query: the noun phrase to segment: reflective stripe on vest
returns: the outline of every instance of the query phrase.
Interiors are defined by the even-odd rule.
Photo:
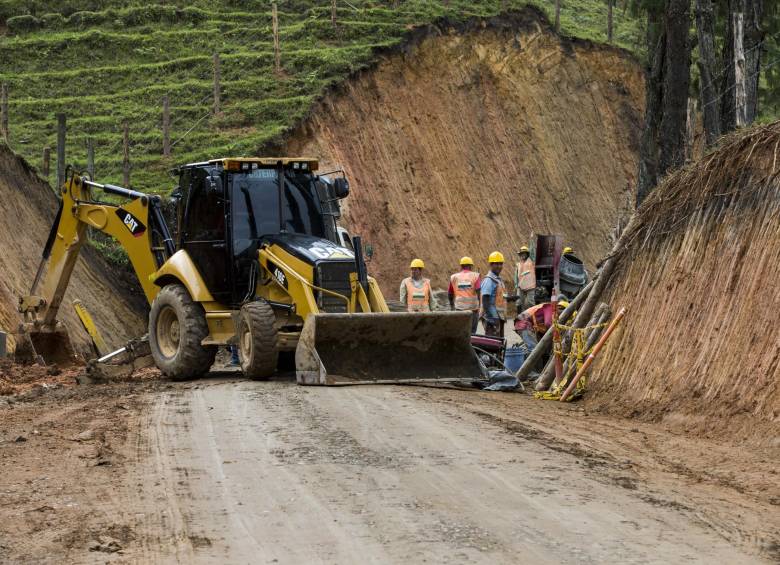
[[[536,289],[535,263],[530,258],[522,262],[518,262],[516,266],[517,272],[518,288],[521,290],[527,290]]]
[[[431,289],[429,279],[423,279],[423,285],[419,288],[415,286],[411,277],[406,279],[407,301],[407,310],[410,312],[430,311],[430,299]]]
[[[479,274],[473,271],[463,270],[451,276],[451,284],[453,288],[454,296],[454,306],[456,310],[466,310],[473,311],[479,309],[479,298],[477,294],[476,285],[479,278]]]

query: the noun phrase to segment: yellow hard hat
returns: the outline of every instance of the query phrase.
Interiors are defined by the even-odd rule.
[[[559,300],[558,305],[559,307],[566,308],[569,306],[569,302],[567,300],[563,299],[564,300]]]
[[[465,256],[460,259],[460,265],[463,266],[469,265],[473,266],[475,264],[474,263],[471,257]]]
[[[521,253],[526,252],[524,253],[529,253],[529,247],[525,245],[521,246],[518,252],[518,254]]]
[[[417,258],[416,258],[411,261],[410,268],[417,268],[424,269],[425,267],[424,263],[421,259]]]
[[[498,251],[494,251],[489,255],[488,260],[489,263],[504,263],[504,257],[502,253]]]
[[[563,254],[568,254],[573,252],[573,248],[568,246],[563,249]]]

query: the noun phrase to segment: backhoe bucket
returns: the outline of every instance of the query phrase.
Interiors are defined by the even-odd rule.
[[[55,364],[59,366],[66,366],[77,363],[77,357],[66,329],[59,324],[54,328],[45,327],[33,328],[23,328],[15,335],[16,347],[14,354],[15,360],[20,363],[32,363],[41,362],[47,365]]]
[[[323,314],[310,315],[306,321],[296,349],[296,374],[298,384],[321,385],[412,383],[469,381],[478,380],[483,377],[482,369],[470,343],[471,312],[439,312],[433,313],[391,313]]]

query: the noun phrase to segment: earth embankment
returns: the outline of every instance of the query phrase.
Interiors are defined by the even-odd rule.
[[[609,233],[624,211],[631,207],[644,95],[643,73],[638,63],[624,51],[556,35],[540,13],[530,8],[503,18],[426,28],[402,50],[393,52],[325,98],[288,142],[287,152],[321,156],[323,171],[343,166],[352,181],[344,223],[374,248],[370,269],[385,291],[394,292],[412,257],[423,257],[436,286],[443,286],[461,255],[471,255],[483,271],[488,253],[497,248],[513,261],[518,247],[527,242],[531,233],[561,233],[592,268],[609,248]]]
[[[57,200],[50,186],[42,180],[22,158],[16,155],[4,145],[0,145],[0,257],[0,330],[15,331],[20,321],[18,311],[18,297],[28,293],[40,261],[42,251],[57,209]],[[118,348],[128,340],[144,333],[143,312],[137,301],[132,299],[126,285],[90,245],[84,245],[58,316],[67,328],[75,349],[80,352],[89,352],[90,339],[80,322],[72,306],[73,300],[80,299],[93,318],[107,345]]]
[[[777,447],[780,443],[780,330],[777,323],[780,299],[775,283],[780,279],[780,121],[725,140],[719,149],[687,168],[674,174],[650,195],[626,239],[629,243],[612,281],[609,299],[615,309],[624,306],[629,310],[626,320],[609,345],[597,370],[591,402],[605,409],[665,422],[702,435],[724,435],[733,440],[748,439]]]

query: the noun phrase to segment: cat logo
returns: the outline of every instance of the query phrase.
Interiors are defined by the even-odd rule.
[[[146,226],[137,218],[129,212],[121,208],[117,208],[116,214],[134,237],[140,237],[146,230]]]

